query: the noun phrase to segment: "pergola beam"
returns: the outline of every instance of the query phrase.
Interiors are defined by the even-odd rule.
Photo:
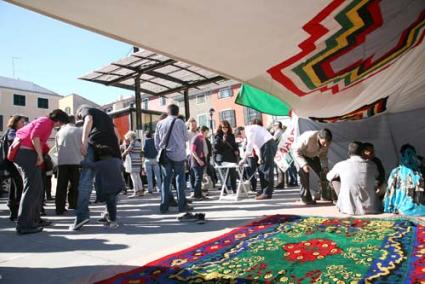
[[[119,78],[112,80],[107,83],[108,87],[110,85],[115,85],[115,84],[126,80],[130,78],[132,78],[138,74],[140,74],[140,75],[147,72],[156,70],[157,69],[170,65],[176,62],[176,61],[172,59],[169,59],[162,62],[151,65],[147,67],[140,69],[136,69],[138,70],[134,72],[123,76]],[[128,66],[127,67],[123,67],[123,68],[127,68]]]

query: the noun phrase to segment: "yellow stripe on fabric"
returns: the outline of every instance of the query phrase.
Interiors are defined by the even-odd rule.
[[[327,51],[310,62],[303,67],[304,72],[309,76],[313,84],[317,87],[321,86],[321,85],[329,82],[335,80],[335,78],[330,79],[326,82],[322,82],[316,75],[314,71],[313,66],[321,61],[327,57],[335,53],[339,50],[347,46],[348,46],[348,42],[347,38],[352,34],[363,27],[364,23],[358,13],[359,9],[369,2],[369,0],[363,0],[357,5],[349,12],[348,11],[347,16],[354,25],[337,38],[336,41],[338,44],[336,47]]]

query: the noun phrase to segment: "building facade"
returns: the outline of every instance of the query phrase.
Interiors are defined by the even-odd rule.
[[[87,99],[82,97],[77,94],[71,94],[62,98],[58,101],[58,107],[64,111],[69,115],[75,115],[76,112],[79,106],[84,105],[88,105],[92,107],[98,108],[101,107],[97,104]]]
[[[8,119],[13,115],[18,114],[25,116],[30,121],[36,118],[48,115],[53,110],[59,108],[59,100],[63,97],[56,93],[40,86],[32,82],[4,77],[0,76],[0,132],[2,135],[7,128]]]
[[[262,113],[250,108],[239,105],[235,103],[236,97],[240,90],[241,84],[234,81],[227,81],[212,89],[200,91],[193,91],[189,93],[189,98],[190,116],[196,119],[199,126],[204,126],[211,127],[211,119],[210,110],[214,109],[212,119],[213,129],[216,130],[218,121],[228,120],[232,127],[242,126],[250,124],[254,119],[258,119],[262,120],[265,127],[271,126],[274,120],[282,119],[281,118]],[[177,104],[180,108],[180,113],[184,115],[185,111],[183,96],[179,94],[163,98],[154,97],[146,95],[142,95],[142,99],[141,106],[142,110],[151,110],[155,111],[166,112],[166,106],[172,103]],[[111,112],[130,107],[135,107],[134,97],[130,97],[101,107],[107,112]]]

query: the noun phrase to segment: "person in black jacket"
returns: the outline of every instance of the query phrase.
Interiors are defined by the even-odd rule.
[[[5,159],[3,165],[4,163],[4,169],[8,171],[10,179],[9,197],[8,202],[8,206],[10,210],[10,214],[9,219],[16,222],[18,214],[19,206],[23,189],[23,183],[22,178],[15,165],[11,162]],[[6,157],[9,146],[11,145],[16,135],[16,131],[24,126],[26,121],[24,116],[18,115],[13,115],[8,122],[8,128],[3,137],[3,156]]]
[[[222,120],[218,128],[214,141],[215,162],[219,164],[223,162],[238,163],[239,154],[239,150],[231,127],[227,120]],[[227,182],[229,183],[232,190],[235,194],[237,189],[236,180],[237,176],[236,169],[232,168],[229,170],[229,174]]]

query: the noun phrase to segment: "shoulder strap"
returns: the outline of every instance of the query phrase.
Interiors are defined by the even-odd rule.
[[[175,122],[177,118],[174,118],[174,119],[171,124],[170,128],[167,133],[166,138],[166,143],[164,149],[166,149],[168,145],[170,139],[171,133],[172,130]]]

